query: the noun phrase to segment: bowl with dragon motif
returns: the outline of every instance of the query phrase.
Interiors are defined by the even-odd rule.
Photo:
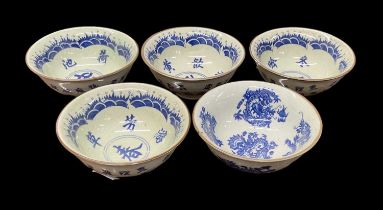
[[[42,38],[33,44],[26,53],[25,61],[29,69],[43,80],[52,89],[62,94],[77,96],[87,91],[103,85],[118,83],[124,81],[131,68],[138,56],[139,48],[135,41],[128,35],[119,31],[107,28],[99,27],[75,27],[54,32]]]
[[[147,66],[148,66],[155,77],[163,86],[183,98],[190,99],[197,99],[206,92],[211,89],[228,82],[245,58],[245,50],[241,43],[233,37],[225,33],[213,29],[198,27],[177,27],[158,32],[147,39],[141,49],[141,56]]]
[[[285,168],[311,149],[320,138],[322,130],[322,123],[320,115],[314,106],[303,96],[287,88],[270,83],[255,81],[240,81],[226,84],[209,91],[199,99],[194,108],[192,116],[193,124],[196,130],[213,154],[229,166],[242,171],[253,173],[270,173]]]
[[[304,95],[314,95],[330,88],[352,70],[355,64],[356,60],[353,50],[344,42],[337,37],[321,31],[305,28],[289,27],[270,30],[255,37],[250,44],[250,53],[257,65],[258,70],[265,81],[281,85],[287,87]]]
[[[87,166],[97,172],[110,178],[136,176],[151,171],[166,161],[177,147],[183,140],[188,132],[190,125],[190,115],[186,106],[179,97],[165,89],[144,83],[122,83],[103,86],[87,92],[77,97],[66,106],[59,116],[56,125],[56,133],[61,144]]]

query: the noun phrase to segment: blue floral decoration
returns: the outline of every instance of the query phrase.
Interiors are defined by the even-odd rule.
[[[202,32],[198,32],[190,33],[184,36],[181,35],[174,32],[175,33],[170,33],[166,35],[162,35],[156,40],[156,44],[150,49],[146,49],[146,57],[152,64],[166,48],[177,45],[185,48],[188,44],[192,46],[199,45],[208,45],[216,49],[218,53],[223,53],[223,55],[231,59],[232,63],[236,63],[239,56],[239,48],[232,45],[223,44],[218,35],[214,34],[209,35]]]
[[[203,45],[207,45],[211,46],[217,50],[219,53],[222,46],[223,46],[221,41],[219,40],[217,35],[208,35],[201,33],[196,33],[187,37],[186,40],[187,43],[193,46],[202,44]]]
[[[287,111],[285,106],[280,104],[281,101],[278,95],[273,91],[269,89],[263,88],[258,89],[254,90],[247,89],[241,100],[237,106],[237,111],[234,115],[235,120],[244,120],[252,125],[260,127],[270,127],[272,120],[276,120],[279,122],[285,122],[288,115]]]
[[[159,39],[155,47],[155,52],[159,54],[160,54],[167,48],[171,46],[177,45],[180,46],[184,47],[185,45],[185,40],[182,36],[178,36],[175,34],[171,35],[170,35],[162,37]]]
[[[272,49],[273,43],[269,41],[264,41],[260,43],[256,46],[256,48],[257,56],[259,57],[266,51],[272,51]]]
[[[279,36],[273,41],[273,45],[278,48],[284,45],[288,44],[292,44],[299,45],[305,48],[307,47],[307,43],[310,41],[308,39],[304,37],[300,34],[285,34],[281,36]]]
[[[297,127],[295,127],[296,133],[296,134],[293,139],[294,140],[287,139],[285,142],[287,146],[292,150],[283,155],[286,156],[293,154],[294,153],[295,153],[298,148],[303,146],[309,140],[311,136],[311,127],[303,118],[303,113],[301,113],[302,115],[301,121]]]
[[[238,134],[233,136],[229,138],[228,143],[228,144],[232,150],[233,153],[240,156],[244,156],[252,158],[263,159],[270,159],[274,153],[273,149],[275,149],[278,145],[273,141],[268,141],[266,135],[258,135],[256,132],[252,133],[243,132],[242,134]]]
[[[339,46],[338,46],[334,43],[328,40],[314,40],[310,42],[311,47],[316,50],[321,50],[325,51],[329,54],[331,55],[335,62],[337,59],[342,57],[339,51]]]
[[[214,116],[213,116],[208,112],[206,110],[203,106],[199,116],[201,120],[201,126],[205,133],[209,138],[211,140],[218,146],[221,147],[223,144],[221,140],[219,140],[215,134],[215,128],[217,124],[217,122]]]
[[[67,127],[68,127],[67,131],[68,135],[71,139],[74,144],[78,147],[78,145],[76,139],[76,134],[78,129],[83,125],[88,124],[88,122],[83,114],[78,114],[80,115],[73,116],[69,116],[68,124]]]

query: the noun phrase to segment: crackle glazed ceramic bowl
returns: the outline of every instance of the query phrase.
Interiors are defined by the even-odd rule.
[[[341,40],[327,33],[312,29],[291,27],[289,28],[281,28],[268,31],[256,36],[250,44],[250,52],[252,57],[255,61],[258,69],[262,77],[267,81],[287,87],[304,95],[313,95],[329,89],[348,73],[352,70],[355,64],[355,56],[351,48]]]
[[[167,160],[176,148],[183,140],[188,132],[190,125],[190,115],[186,106],[177,96],[162,88],[142,83],[122,83],[100,87],[85,93],[71,101],[63,110],[57,119],[56,130],[58,139],[65,148],[83,162],[88,167],[101,174],[111,178],[133,176],[139,175],[153,170]]]
[[[192,118],[195,129],[208,146],[212,153],[228,165],[239,170],[252,173],[267,173],[279,170],[286,167],[312,148],[320,138],[322,130],[322,122],[319,113],[309,101],[299,94],[286,88],[270,83],[254,81],[242,81],[225,84],[210,91],[199,99],[194,108]]]
[[[168,29],[157,33],[146,40],[141,49],[141,57],[159,82],[165,87],[183,98],[190,99],[197,99],[206,92],[211,89],[227,82],[233,75],[243,61],[245,56],[245,52],[244,48],[240,42],[231,36],[222,32],[211,29],[198,27],[180,27]]]
[[[91,89],[105,85],[124,81],[124,80],[138,56],[138,46],[132,38],[121,32],[111,29],[99,27],[77,27],[62,30],[52,33],[42,38],[32,45],[26,53],[26,63],[30,70],[37,75],[50,87],[61,94],[77,96]]]

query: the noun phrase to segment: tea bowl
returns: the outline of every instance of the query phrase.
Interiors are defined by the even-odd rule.
[[[77,96],[87,91],[103,85],[122,82],[126,77],[138,56],[138,46],[134,40],[129,36],[116,30],[102,27],[75,27],[54,32],[42,38],[33,44],[26,53],[25,61],[29,69],[43,80],[52,89],[62,94]]]
[[[183,140],[188,132],[190,125],[190,115],[188,109],[179,97],[162,88],[142,83],[122,83],[103,86],[87,92],[77,97],[68,104],[59,115],[56,125],[56,133],[61,144],[87,166],[100,174],[113,178],[120,177],[136,176],[153,170],[167,160],[176,148]]]
[[[227,82],[233,75],[245,58],[245,50],[241,43],[233,37],[225,33],[213,29],[198,27],[179,27],[168,29],[157,33],[148,38],[143,45],[141,49],[141,56],[145,63],[150,69],[157,80],[165,87],[181,97],[187,99],[197,99],[206,92],[211,89]]]
[[[324,32],[312,29],[304,28],[290,27],[288,28],[280,28],[271,30],[263,33],[255,37],[250,44],[250,53],[255,62],[260,73],[264,80],[287,87],[300,93],[307,96],[316,94],[324,91],[330,88],[352,70],[355,64],[355,56],[353,51],[345,42],[334,36]]]
[[[286,167],[312,148],[320,138],[322,130],[322,122],[319,113],[311,103],[301,95],[289,89],[274,84],[256,81],[241,81],[226,84],[209,91],[199,99],[194,108],[192,116],[193,125],[199,135],[214,155],[231,167],[243,171],[253,173],[267,173],[277,171]]]

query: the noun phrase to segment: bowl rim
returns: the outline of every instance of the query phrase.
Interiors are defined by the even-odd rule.
[[[98,26],[79,26],[77,27],[71,27],[58,30],[50,33],[42,37],[33,43],[28,49],[25,55],[25,62],[27,66],[30,70],[31,71],[36,74],[40,77],[51,80],[63,82],[76,82],[81,83],[91,81],[101,80],[107,77],[117,74],[121,72],[126,68],[131,65],[137,60],[139,52],[139,47],[137,43],[132,37],[125,33],[111,28]],[[38,70],[32,65],[30,63],[28,59],[30,58],[31,54],[32,47],[33,47],[47,38],[47,37],[52,35],[56,33],[62,32],[68,30],[73,30],[76,29],[100,29],[100,30],[116,32],[120,33],[124,36],[125,36],[132,41],[132,47],[136,49],[136,53],[132,54],[132,59],[127,63],[122,66],[122,67],[114,69],[112,72],[91,78],[78,80],[80,79],[69,79],[50,76],[41,72]]]
[[[230,74],[231,73],[235,72],[235,71],[243,62],[246,56],[246,51],[242,43],[237,39],[233,36],[221,31],[206,27],[194,26],[180,26],[178,27],[173,27],[165,29],[162,30],[153,34],[145,40],[141,47],[141,57],[144,62],[149,68],[151,70],[165,77],[170,78],[181,81],[204,81],[219,78]],[[179,29],[186,29],[188,28],[193,29],[193,28],[211,31],[218,33],[216,34],[221,34],[229,37],[239,44],[239,46],[243,52],[243,54],[237,64],[236,64],[229,68],[230,69],[222,74],[216,75],[215,75],[203,78],[184,78],[178,77],[164,73],[159,70],[153,65],[149,62],[147,60],[144,54],[145,54],[145,47],[151,39],[158,35],[158,34],[163,33],[170,30]]]
[[[140,83],[133,82],[129,83],[123,83],[111,84],[96,88],[86,92],[70,101],[62,110],[59,115],[56,121],[56,135],[59,141],[64,148],[78,158],[78,159],[102,165],[111,166],[131,166],[146,163],[171,153],[181,144],[186,137],[189,131],[191,123],[191,118],[190,113],[186,105],[178,96],[167,90],[163,88],[153,85],[145,83]],[[154,156],[146,159],[130,162],[115,162],[99,160],[88,157],[81,153],[73,149],[64,142],[62,132],[60,132],[60,123],[63,119],[63,115],[67,112],[68,108],[77,101],[92,94],[97,92],[101,92],[105,89],[108,89],[112,86],[126,86],[126,88],[133,88],[139,86],[143,88],[153,88],[164,92],[167,94],[167,98],[173,97],[176,101],[180,102],[180,106],[185,109],[185,121],[186,125],[182,135],[175,139],[180,139],[175,143],[173,144],[165,150]]]
[[[216,151],[237,160],[247,161],[257,163],[271,163],[280,162],[297,158],[301,156],[310,150],[316,145],[320,138],[322,133],[323,127],[323,123],[320,115],[318,111],[315,107],[310,101],[300,94],[296,92],[282,86],[271,83],[260,81],[243,80],[245,81],[239,81],[227,83],[211,90],[210,90],[199,99],[196,103],[193,109],[192,116],[192,120],[194,128],[200,137],[208,146],[212,148]],[[203,131],[201,131],[197,125],[197,117],[195,117],[197,112],[197,107],[200,107],[200,102],[201,104],[203,99],[209,95],[209,92],[215,89],[222,89],[229,85],[234,85],[240,83],[246,83],[251,84],[258,83],[255,85],[261,87],[265,84],[271,85],[293,94],[295,94],[299,97],[307,102],[309,108],[313,109],[319,121],[319,128],[317,133],[315,137],[311,142],[309,146],[304,149],[297,152],[291,155],[284,157],[268,159],[255,159],[246,157],[242,157],[228,152],[228,151],[222,149],[211,142]]]
[[[308,28],[302,27],[283,27],[279,28],[275,28],[264,32],[255,36],[250,43],[249,48],[250,54],[253,59],[256,63],[257,67],[258,65],[260,66],[264,69],[269,72],[280,76],[288,79],[309,82],[326,81],[341,78],[347,74],[352,70],[354,69],[356,62],[356,57],[354,52],[350,46],[342,40],[339,38],[331,34],[315,29]],[[344,71],[339,74],[335,76],[321,78],[315,79],[308,79],[300,78],[284,75],[270,68],[262,63],[257,57],[254,53],[253,48],[256,40],[260,38],[266,34],[267,33],[275,31],[281,31],[290,30],[304,30],[309,31],[315,33],[317,33],[331,37],[337,41],[338,42],[344,45],[345,49],[346,50],[350,52],[351,64],[351,65],[347,67]]]

